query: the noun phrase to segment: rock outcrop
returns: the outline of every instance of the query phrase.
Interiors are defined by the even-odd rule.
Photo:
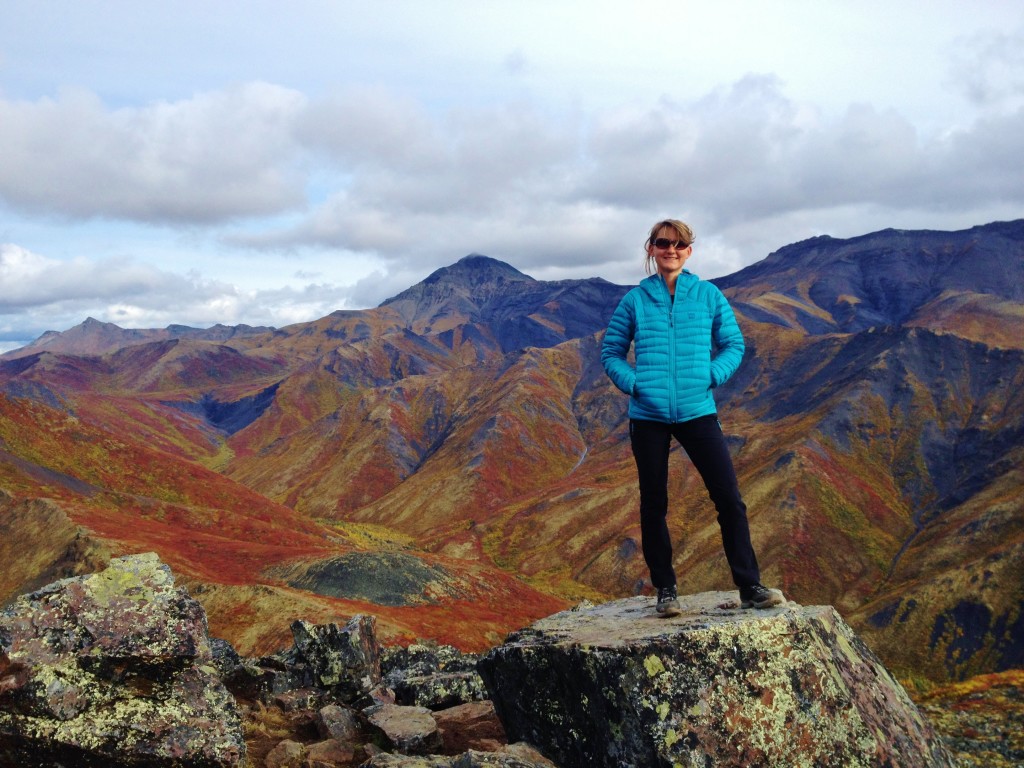
[[[368,704],[372,702],[371,693],[380,685],[380,648],[375,633],[375,618],[361,615],[352,618],[344,627],[334,624],[316,625],[301,620],[293,623],[294,657],[305,664],[312,675],[314,686],[329,691],[334,699],[349,704],[358,703]]]
[[[832,608],[789,605],[763,611],[743,611],[728,605],[729,592],[682,597],[683,615],[667,620],[656,618],[649,598],[633,598],[561,612],[518,632],[482,657],[427,643],[400,649],[379,646],[372,616],[355,616],[344,625],[293,622],[294,647],[267,658],[241,658],[227,642],[209,639],[203,608],[175,585],[169,568],[151,554],[116,558],[100,573],[62,580],[19,598],[0,614],[0,768],[53,766],[157,768],[322,767],[359,764],[367,768],[573,768],[577,766],[857,768],[861,766],[951,768],[953,762],[903,689]]]
[[[384,649],[381,664],[385,685],[394,692],[396,702],[405,705],[423,706],[433,710],[439,710],[466,702],[485,699],[487,694],[482,680],[476,670],[478,655],[461,652],[451,646],[438,646],[419,643],[403,648]]]
[[[175,584],[170,569],[151,553],[115,559],[100,573],[59,581],[15,600],[0,616],[0,766],[77,766],[132,766],[190,768],[223,768],[240,765],[246,753],[237,703],[217,676],[207,632],[206,616],[200,605]]]
[[[481,658],[479,668],[510,739],[528,741],[563,768],[579,766],[715,766],[721,768],[764,766],[856,768],[862,766],[951,767],[954,763],[903,688],[831,607],[787,605],[762,611],[741,610],[729,604],[731,593],[709,593],[681,598],[683,615],[670,620],[655,618],[650,598],[638,597],[556,614],[516,633]]]
[[[279,768],[349,765],[362,754],[372,761],[365,765],[502,766],[509,768],[532,768],[551,764],[527,745],[509,745],[491,702],[484,700],[484,683],[475,670],[478,657],[444,645],[417,643],[404,648],[380,646],[376,637],[374,616],[356,615],[345,624],[316,625],[300,620],[292,623],[293,647],[268,657],[248,659],[239,656],[225,641],[212,641],[215,661],[229,690],[238,696],[241,706],[256,714],[270,705],[281,712],[291,736],[270,745],[264,737],[250,745],[249,759],[256,765]],[[309,743],[310,724],[321,741]]]

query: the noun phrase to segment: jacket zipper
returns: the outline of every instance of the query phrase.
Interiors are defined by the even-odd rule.
[[[669,332],[669,369],[668,373],[669,377],[668,385],[670,394],[669,401],[669,419],[670,423],[675,423],[677,419],[677,407],[676,378],[675,374],[676,366],[676,347],[674,338],[675,330],[674,316],[675,314],[675,306],[672,295],[669,294],[668,308],[670,325]],[[668,295],[668,288],[663,279],[663,284]]]

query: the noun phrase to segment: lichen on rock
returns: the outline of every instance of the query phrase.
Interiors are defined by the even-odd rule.
[[[45,765],[106,766],[129,765],[226,768],[240,764],[246,754],[236,702],[218,678],[209,643],[205,612],[183,589],[176,588],[171,570],[152,553],[113,559],[107,569],[96,574],[62,580],[17,599],[0,616],[0,765]]]
[[[422,706],[438,710],[486,698],[486,692],[482,680],[476,670],[479,655],[462,652],[452,646],[420,643],[404,647],[385,649],[381,659],[382,672],[385,685],[393,691],[397,704]]]
[[[479,668],[510,739],[528,741],[562,766],[680,765],[731,768],[786,765],[790,767],[953,766],[949,755],[901,686],[831,607],[803,607],[793,604],[763,611],[723,608],[728,593],[706,593],[681,598],[683,615],[671,620],[655,618],[650,598],[627,598],[580,611],[567,611],[548,617],[515,634],[481,659]]]

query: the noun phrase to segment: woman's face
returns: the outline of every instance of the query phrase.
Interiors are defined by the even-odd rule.
[[[648,253],[654,257],[658,271],[663,277],[677,277],[682,270],[685,263],[692,253],[692,246],[678,247],[680,239],[678,234],[674,229],[665,227],[658,231],[648,246]],[[673,244],[666,248],[660,248],[655,242],[659,240],[666,240]]]

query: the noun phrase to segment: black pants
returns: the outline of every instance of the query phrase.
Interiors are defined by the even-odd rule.
[[[700,475],[717,511],[725,553],[736,585],[741,587],[760,583],[759,569],[750,538],[746,509],[740,494],[734,468],[722,430],[715,413],[685,422],[674,424],[637,420],[630,420],[630,439],[639,477],[642,548],[654,588],[675,586],[676,579],[672,563],[672,545],[666,520],[668,505],[667,483],[670,442],[673,437],[680,443]]]

